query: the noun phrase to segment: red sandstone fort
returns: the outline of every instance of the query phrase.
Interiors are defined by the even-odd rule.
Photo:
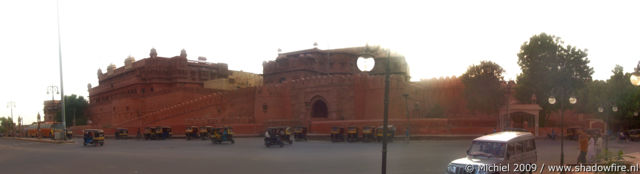
[[[106,72],[98,70],[99,83],[96,87],[88,86],[90,103],[89,107],[90,125],[74,127],[75,131],[87,127],[101,128],[110,133],[116,128],[128,128],[131,132],[149,126],[171,126],[176,134],[180,135],[186,126],[232,126],[238,134],[257,134],[270,126],[308,126],[311,133],[328,133],[331,126],[379,126],[383,122],[384,66],[388,58],[391,66],[389,118],[391,124],[397,127],[400,135],[410,125],[412,134],[482,134],[491,132],[503,122],[497,115],[473,114],[466,109],[461,81],[454,77],[410,82],[409,66],[402,55],[396,54],[387,55],[385,49],[360,47],[327,50],[311,49],[279,54],[274,61],[263,62],[263,75],[231,70],[223,63],[208,63],[204,57],[188,61],[186,51],[182,50],[179,56],[169,57],[160,57],[155,49],[151,49],[149,57],[137,61],[132,57],[125,59],[123,67],[116,68],[113,64],[108,66]],[[538,130],[538,112],[540,108],[536,104],[522,103],[510,100],[511,108],[502,109],[499,115],[511,115],[511,126],[525,128],[542,135],[545,130]],[[375,56],[375,67],[369,72],[361,72],[356,66],[357,58],[367,50]],[[566,114],[568,119],[587,121],[582,114]]]

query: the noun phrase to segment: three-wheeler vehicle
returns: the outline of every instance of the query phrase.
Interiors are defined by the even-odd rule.
[[[395,135],[396,129],[393,125],[388,125],[387,140],[388,142],[392,142]],[[383,139],[383,126],[378,126],[380,127],[377,127],[375,131],[376,131],[376,141],[381,142]]]
[[[339,127],[335,126],[331,128],[331,141],[334,142],[341,142],[345,141],[344,133],[344,129],[343,127]]]
[[[201,139],[204,140],[209,137],[211,132],[213,131],[213,127],[211,126],[202,126],[201,128],[200,126],[199,132]]]
[[[98,145],[103,146],[104,144],[104,131],[101,129],[87,129],[83,130],[83,138],[84,136],[83,146],[91,145],[98,146]]]
[[[376,140],[374,132],[374,127],[370,126],[364,126],[362,129],[362,141],[364,142],[368,142]]]
[[[115,139],[127,139],[128,137],[128,129],[124,128],[116,128],[115,135]]]
[[[224,127],[222,128],[213,128],[213,132],[210,137],[211,140],[213,144],[220,144],[226,141],[231,142],[229,143],[234,144],[235,142],[233,138],[233,132],[231,127]]]
[[[307,141],[307,128],[302,126],[298,126],[294,128],[294,137],[295,141],[300,141],[302,140]]]
[[[185,134],[186,140],[190,140],[192,138],[197,138],[195,139],[199,138],[199,128],[196,126],[189,126],[191,127],[186,127],[185,130]]]
[[[144,139],[146,140],[155,139],[156,135],[155,136],[156,132],[156,129],[158,128],[154,127],[145,127],[144,130]]]
[[[352,126],[351,126],[347,128],[347,142],[357,142],[359,138],[358,137],[359,131],[360,131],[358,127]]]
[[[293,139],[293,129],[292,131],[291,127],[286,126],[284,127],[279,127],[284,131],[284,135],[283,133],[281,138],[283,142],[284,141],[288,142],[288,144],[292,144],[293,142],[292,137]]]
[[[66,132],[67,139],[72,139],[73,135],[73,133],[71,129],[67,129]]]
[[[266,147],[269,147],[273,145],[278,145],[283,148],[284,144],[281,138],[282,137],[281,134],[284,134],[284,130],[278,127],[268,127],[265,133],[264,143]]]
[[[171,137],[172,135],[172,129],[170,127],[166,126],[158,126],[156,129],[156,133],[158,137],[158,139],[162,139],[163,140]]]

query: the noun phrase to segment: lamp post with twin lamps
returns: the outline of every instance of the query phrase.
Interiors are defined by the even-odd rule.
[[[605,118],[605,159],[608,159],[608,142],[609,136],[608,138],[609,133],[608,133],[610,128],[609,125],[609,117],[611,116],[605,116],[606,120]],[[604,107],[601,106],[597,108],[599,113],[603,113],[604,111]],[[618,107],[616,106],[612,106],[611,109],[612,112],[616,112],[618,111]]]
[[[560,102],[561,112],[561,119],[560,123],[561,131],[561,136],[560,140],[561,144],[561,149],[560,164],[563,165],[564,163],[564,118],[565,102]],[[550,96],[548,99],[549,104],[553,105],[558,102],[554,96]],[[577,98],[571,96],[568,100],[570,104],[574,105],[573,104],[577,103]],[[561,93],[560,99],[563,99],[564,95],[564,93]]]

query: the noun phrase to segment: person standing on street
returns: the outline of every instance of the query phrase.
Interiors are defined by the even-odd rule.
[[[586,163],[586,157],[588,149],[589,137],[582,131],[584,130],[580,130],[578,131],[579,139],[579,154],[577,162],[582,164]]]

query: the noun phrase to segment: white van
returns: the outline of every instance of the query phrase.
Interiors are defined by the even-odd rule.
[[[467,156],[463,158],[457,159],[450,162],[447,168],[447,173],[452,174],[483,173],[508,173],[517,172],[517,173],[536,170],[537,152],[535,142],[535,136],[529,132],[515,131],[503,131],[479,137],[473,140],[471,146],[467,151]]]

